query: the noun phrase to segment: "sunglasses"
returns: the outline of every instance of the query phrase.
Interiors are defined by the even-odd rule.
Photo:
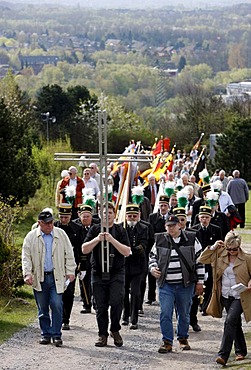
[[[90,167],[90,169],[94,169],[94,167]]]
[[[72,173],[70,172],[67,173],[70,175],[72,175]]]
[[[183,218],[178,219],[182,222],[183,222],[187,219]]]
[[[90,175],[90,173],[89,172],[85,172],[84,175]]]
[[[226,250],[231,252],[231,251],[235,252],[238,251],[239,248],[235,247],[237,248],[226,248]]]

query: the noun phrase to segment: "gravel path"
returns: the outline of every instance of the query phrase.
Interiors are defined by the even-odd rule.
[[[126,327],[122,327],[121,333],[124,340],[124,346],[120,348],[114,346],[112,338],[109,336],[108,346],[103,348],[94,347],[94,343],[97,338],[97,327],[94,313],[80,315],[81,303],[76,296],[71,321],[71,330],[63,332],[64,347],[57,348],[52,345],[43,346],[38,343],[40,333],[37,320],[30,326],[15,334],[11,339],[0,346],[0,370],[53,370],[64,369],[71,370],[81,369],[94,370],[123,369],[127,370],[164,369],[210,369],[222,367],[214,363],[222,334],[223,320],[198,315],[202,331],[197,334],[191,330],[189,340],[192,350],[181,352],[175,341],[173,353],[165,354],[158,354],[157,350],[161,342],[161,336],[159,330],[159,305],[145,306],[145,314],[139,320],[139,330],[133,331]],[[240,368],[251,369],[251,357],[249,355]],[[245,331],[250,331],[251,325],[243,323]],[[228,365],[236,365],[233,354]]]
[[[37,320],[30,326],[17,333],[0,347],[0,370],[31,370],[35,369],[44,370],[74,370],[81,369],[94,370],[128,370],[175,369],[180,370],[197,369],[204,370],[222,367],[214,362],[221,339],[223,326],[223,319],[216,319],[198,314],[199,322],[202,328],[202,332],[196,333],[191,330],[189,340],[192,350],[181,352],[176,342],[174,343],[173,352],[168,354],[160,354],[156,351],[161,343],[161,336],[159,326],[159,305],[144,306],[145,313],[139,320],[139,329],[135,331],[130,330],[129,327],[122,327],[121,333],[124,341],[124,346],[120,348],[114,346],[112,338],[109,336],[108,346],[103,348],[94,347],[94,343],[97,338],[97,328],[95,314],[80,314],[81,304],[78,295],[75,300],[71,320],[71,330],[63,332],[64,347],[57,348],[52,345],[43,346],[38,343],[40,332]],[[241,363],[236,364],[233,353],[229,362],[229,368],[251,369],[251,354]],[[251,332],[251,323],[247,324],[243,321],[244,332]],[[244,247],[251,252],[251,243]]]

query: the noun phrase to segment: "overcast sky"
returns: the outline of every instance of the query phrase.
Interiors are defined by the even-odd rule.
[[[209,5],[226,6],[241,3],[246,3],[251,4],[251,0],[201,0],[137,0],[139,1],[131,0],[9,0],[9,2],[14,3],[26,3],[39,4],[52,3],[56,4],[79,5],[84,7],[101,8],[156,8],[171,5],[182,5],[189,8],[194,7],[208,7]],[[0,4],[7,1],[2,1],[0,0]]]

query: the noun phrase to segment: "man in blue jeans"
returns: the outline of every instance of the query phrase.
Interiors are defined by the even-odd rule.
[[[75,278],[75,270],[76,266],[72,247],[69,239],[65,232],[61,229],[54,227],[53,220],[53,215],[48,211],[41,211],[38,217],[38,227],[27,234],[24,240],[22,250],[22,264],[24,280],[27,285],[32,285],[38,310],[39,322],[42,336],[39,343],[44,345],[50,344],[52,339],[55,346],[62,346],[61,331],[63,316],[63,306],[62,297],[67,282],[72,282]],[[51,317],[49,310],[51,308]]]
[[[190,309],[194,292],[199,295],[203,293],[203,286],[205,270],[203,265],[198,262],[198,258],[201,252],[201,246],[194,233],[187,232],[180,229],[179,219],[174,215],[169,215],[165,222],[166,232],[155,234],[155,243],[150,254],[149,269],[152,275],[156,278],[159,289],[160,315],[160,325],[162,334],[163,342],[158,351],[160,353],[166,353],[171,352],[174,338],[173,317],[174,306],[176,307],[177,317],[177,336],[181,350],[191,350],[190,346],[188,342],[188,333],[190,321]]]

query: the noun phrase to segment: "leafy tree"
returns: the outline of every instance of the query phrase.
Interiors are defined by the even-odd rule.
[[[75,113],[75,115],[72,119],[71,132],[70,130],[71,145],[74,151],[98,152],[99,148],[98,119],[98,108],[99,110],[98,104],[93,101],[89,100],[81,105],[81,110]]]
[[[185,68],[186,64],[186,58],[183,56],[181,56],[178,64],[178,71],[180,72]]]
[[[251,117],[243,118],[239,117],[235,117],[232,122],[232,125],[226,129],[223,135],[218,137],[217,142],[215,160],[215,166],[218,168],[224,168],[227,173],[231,173],[234,169],[238,169],[242,174],[242,175],[247,181],[251,181],[251,170],[250,155],[249,150],[251,143]]]
[[[87,101],[91,99],[91,96],[89,90],[84,86],[76,85],[78,86],[72,86],[68,87],[66,92],[69,102],[71,112],[78,110],[81,103]]]
[[[0,156],[2,159],[2,167],[1,169],[3,174],[1,184],[1,193],[3,198],[6,199],[13,195],[12,204],[19,200],[21,205],[28,203],[30,197],[33,197],[39,185],[39,175],[32,154],[32,146],[34,142],[38,143],[38,139],[35,132],[34,125],[34,118],[28,107],[28,102],[15,83],[13,77],[10,72],[1,82],[2,97],[0,99]]]
[[[64,124],[69,118],[70,115],[69,102],[66,92],[64,92],[61,86],[55,84],[45,86],[38,92],[37,97],[35,104],[37,108],[37,118],[40,119],[40,127],[41,133],[45,133],[46,131],[44,127],[43,128],[45,122],[46,121],[42,122],[42,114],[49,112],[51,117],[56,117],[56,121],[55,124],[49,122],[50,128],[50,139],[56,139],[62,137],[66,134]]]
[[[83,145],[78,144],[81,139],[81,135],[78,134],[79,127],[79,123],[82,119],[81,112],[78,114],[81,104],[90,101],[90,106],[95,105],[97,99],[95,96],[91,97],[89,90],[84,86],[80,86],[80,85],[68,87],[65,92],[60,85],[47,85],[40,90],[37,96],[36,106],[37,108],[37,116],[40,117],[44,113],[49,112],[51,117],[56,116],[56,124],[50,123],[50,139],[54,139],[65,138],[65,135],[71,135],[71,143],[74,149],[81,147],[83,149]],[[45,129],[40,124],[41,132],[45,133]],[[76,128],[76,122],[78,122],[78,128]],[[86,107],[88,107],[87,103]]]

